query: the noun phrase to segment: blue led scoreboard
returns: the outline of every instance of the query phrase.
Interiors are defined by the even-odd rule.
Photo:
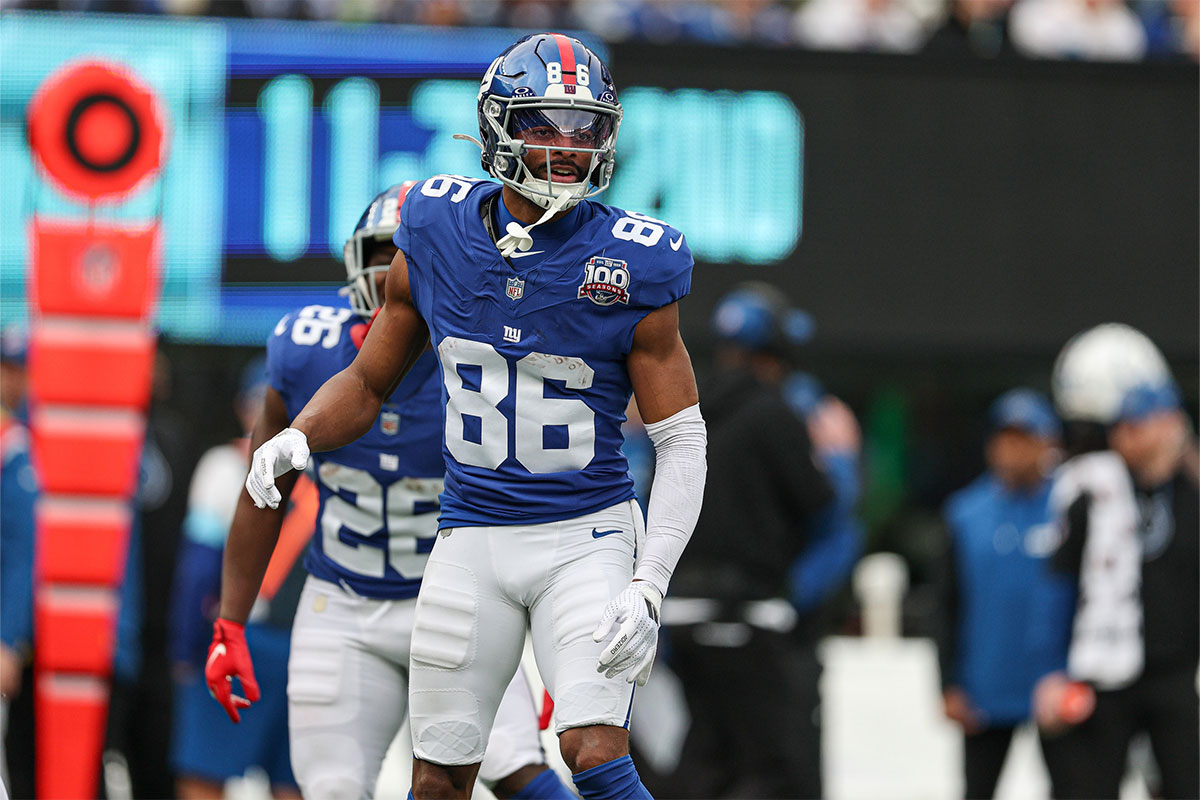
[[[394,26],[6,12],[0,19],[0,128],[0,315],[5,323],[24,317],[29,215],[139,220],[161,214],[164,231],[160,328],[178,341],[260,344],[283,312],[307,302],[330,301],[340,282],[340,249],[365,204],[376,192],[395,182],[444,172],[482,177],[475,146],[451,138],[453,133],[477,134],[475,99],[479,78],[491,60],[521,32],[497,29],[447,29]],[[663,217],[684,231],[699,262],[772,264],[789,257],[800,238],[803,124],[793,101],[779,92],[686,88],[666,89],[638,84],[636,65],[614,64],[625,115],[618,143],[618,170],[602,201]],[[169,117],[171,149],[162,181],[115,205],[86,209],[58,193],[35,173],[25,141],[25,106],[43,79],[65,63],[88,55],[123,62],[159,93]],[[603,43],[584,35],[585,42],[607,58]]]

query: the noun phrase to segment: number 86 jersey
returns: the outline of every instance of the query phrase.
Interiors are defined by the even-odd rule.
[[[394,242],[405,253],[413,302],[428,327],[441,369],[446,475],[438,527],[534,524],[577,517],[634,497],[633,484],[623,452],[620,428],[632,389],[626,366],[636,325],[651,311],[681,299],[690,289],[692,258],[681,233],[660,221],[586,200],[573,213],[579,225],[565,242],[544,242],[549,251],[531,268],[522,258],[502,259],[482,220],[499,198],[499,184],[443,175],[427,179],[408,193]],[[539,249],[538,228],[534,228],[531,255]]]

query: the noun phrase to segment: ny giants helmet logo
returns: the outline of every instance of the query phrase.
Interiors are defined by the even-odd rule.
[[[631,281],[626,261],[599,256],[589,258],[585,265],[585,274],[583,283],[579,286],[577,298],[587,298],[597,305],[608,306],[616,302],[628,304],[630,295],[628,289]]]

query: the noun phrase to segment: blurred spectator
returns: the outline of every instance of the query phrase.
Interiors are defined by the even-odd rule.
[[[565,26],[568,22],[569,5],[561,0],[509,0],[505,4],[506,23],[514,27],[532,30],[554,30]]]
[[[7,734],[10,704],[22,694],[29,694],[27,669],[31,661],[33,638],[34,507],[37,495],[37,483],[29,456],[28,432],[6,406],[0,409],[0,738]],[[32,760],[5,765],[8,749],[0,742],[0,776],[16,797],[32,795]]]
[[[815,635],[790,600],[794,594],[791,567],[814,539],[842,537],[822,530],[853,526],[849,505],[840,501],[824,464],[857,452],[859,433],[852,415],[834,399],[822,400],[810,425],[786,403],[782,389],[792,348],[812,335],[811,318],[790,306],[779,290],[766,284],[748,282],[726,295],[717,305],[713,323],[720,341],[715,374],[702,393],[709,436],[709,469],[704,506],[694,534],[672,582],[672,596],[663,611],[672,666],[683,685],[692,721],[675,776],[673,790],[680,797],[819,797],[821,793],[819,698]]]
[[[1195,61],[1200,61],[1200,3],[1195,0],[1172,0],[1172,7],[1175,18],[1169,22],[1175,32],[1174,38],[1178,51]]]
[[[807,373],[796,370],[785,379],[782,388],[785,401],[806,424],[816,455],[825,471],[835,495],[835,500],[820,513],[822,517],[813,527],[809,542],[789,570],[790,598],[815,639],[819,628],[825,621],[818,616],[838,592],[846,586],[854,567],[862,553],[864,534],[854,512],[861,494],[861,429],[849,408],[837,398],[827,394],[818,379]]]
[[[1195,0],[1142,0],[1133,6],[1146,30],[1147,40],[1147,58],[1158,59],[1187,58],[1193,60],[1200,59],[1200,3]]]
[[[1125,61],[1139,60],[1146,51],[1146,35],[1136,15],[1120,0],[1020,0],[1011,12],[1010,29],[1014,44],[1022,54],[1033,57]]]
[[[923,46],[923,52],[941,56],[975,56],[987,58],[1016,55],[1008,32],[1008,16],[1013,0],[950,0],[945,20],[933,33]]]
[[[172,602],[169,653],[176,682],[172,764],[177,773],[176,797],[185,798],[220,798],[227,778],[242,776],[251,765],[266,771],[275,797],[300,797],[290,765],[286,692],[290,629],[295,603],[260,603],[247,628],[247,638],[254,650],[256,670],[262,692],[261,701],[235,726],[210,696],[202,672],[220,592],[221,565],[224,545],[249,463],[249,439],[242,438],[206,451],[197,466],[191,484],[188,510],[179,551]],[[257,420],[268,384],[264,358],[253,360],[245,369],[235,405],[243,430],[248,432]]]
[[[1051,563],[1066,578],[1063,590],[1048,596],[1039,626],[1040,638],[1056,668],[1038,682],[1034,710],[1043,729],[1059,736],[1056,785],[1062,798],[1117,797],[1131,739],[1140,731],[1147,733],[1162,781],[1153,796],[1176,798],[1200,796],[1200,701],[1195,683],[1200,653],[1200,485],[1194,458],[1195,446],[1174,380],[1150,370],[1151,377],[1123,390],[1108,432],[1111,449],[1086,452],[1066,462],[1056,477],[1051,503],[1063,521],[1064,535]],[[1077,375],[1074,386],[1089,385],[1108,390],[1136,370],[1147,371],[1143,360],[1110,361],[1093,365],[1103,374]]]
[[[504,26],[526,29],[583,28],[609,41],[694,42],[725,45],[752,43],[773,46],[799,45],[816,49],[912,52],[921,49],[940,54],[973,54],[987,58],[1010,53],[1008,12],[1013,0],[823,0],[0,0],[0,7],[51,10],[363,22],[421,24],[443,27]],[[1040,57],[1135,60],[1144,53],[1151,58],[1200,57],[1200,5],[1194,0],[1136,0],[1131,11],[1119,0],[1022,0],[1019,15],[1031,44],[1019,52]],[[927,41],[926,30],[940,25]]]
[[[26,400],[27,366],[27,334],[22,326],[14,324],[5,327],[0,334],[0,406],[22,424],[28,424],[28,411]]]
[[[781,46],[793,43],[790,20],[792,12],[782,4],[768,0],[721,0],[720,5],[727,15],[727,27],[733,40],[743,42],[753,42]]]
[[[992,798],[1017,726],[1030,719],[1033,684],[1048,668],[1035,663],[1029,629],[1039,614],[1037,585],[1047,580],[1045,560],[1055,541],[1049,506],[1050,474],[1057,462],[1060,426],[1047,398],[1032,389],[1013,389],[996,400],[990,411],[990,434],[986,444],[987,472],[948,499],[944,511],[947,535],[940,608],[944,619],[938,639],[944,714],[960,726],[964,735],[965,798]]]
[[[797,39],[802,45],[816,49],[835,50],[865,50],[900,53],[914,52],[920,47],[923,37],[922,23],[915,12],[902,0],[807,0],[796,13],[794,23]]]
[[[15,325],[6,326],[0,336],[0,507],[0,696],[0,734],[4,739],[5,781],[12,797],[34,797],[34,775],[32,678],[34,519],[37,483],[30,460],[27,428],[26,379],[27,338],[23,327]]]

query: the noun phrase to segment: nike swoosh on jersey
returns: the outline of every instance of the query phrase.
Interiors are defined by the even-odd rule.
[[[206,665],[206,670],[212,666],[217,657],[226,655],[226,648],[224,644],[220,643],[213,648],[208,657]]]
[[[674,251],[678,251],[683,241],[683,236],[682,233],[678,239],[674,239],[670,240],[670,246]]]
[[[598,531],[597,529],[593,528],[592,533],[593,538],[600,538],[612,534],[621,532],[621,529],[615,529],[602,531]]]
[[[544,251],[527,251],[525,252],[515,252],[511,254],[510,258],[518,258],[544,253]]]

